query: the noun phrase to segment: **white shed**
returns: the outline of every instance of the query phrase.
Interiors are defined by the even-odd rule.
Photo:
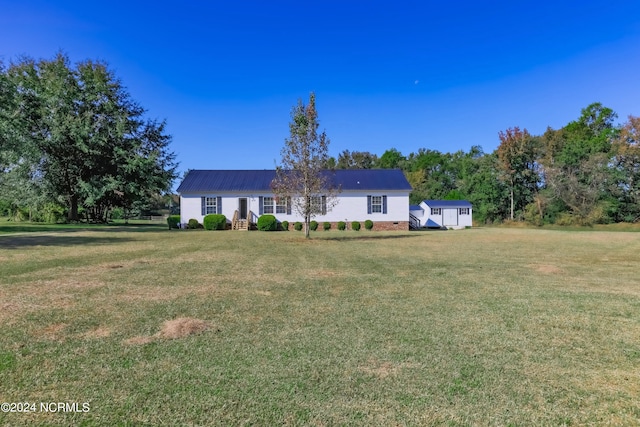
[[[470,202],[463,200],[424,200],[418,205],[412,205],[410,208],[410,213],[415,219],[419,221],[421,227],[434,228],[447,228],[460,229],[472,226],[472,206]]]

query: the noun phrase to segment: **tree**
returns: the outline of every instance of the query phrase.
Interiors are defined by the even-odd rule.
[[[366,152],[344,150],[343,152],[339,154],[336,166],[337,169],[372,169],[378,160],[377,155]]]
[[[13,160],[12,168],[28,163],[35,177],[39,178],[47,192],[67,206],[68,221],[79,221],[79,208],[83,207],[92,221],[107,221],[109,209],[115,206],[126,208],[152,194],[168,190],[175,176],[175,156],[168,149],[171,138],[165,134],[165,124],[143,118],[145,110],[132,100],[122,84],[104,63],[87,60],[73,67],[65,54],[59,52],[53,60],[33,60],[26,57],[11,65],[4,74],[12,94],[9,102],[0,104],[0,133],[9,133],[15,145],[14,152],[29,153]]]
[[[401,162],[405,160],[405,157],[397,149],[393,148],[384,152],[377,162],[377,167],[385,169],[394,169],[400,167]]]
[[[510,198],[510,219],[514,220],[514,212],[516,205],[522,209],[532,201],[537,191],[539,176],[537,170],[537,153],[535,141],[526,129],[522,130],[516,127],[499,132],[500,145],[497,150],[498,159],[503,178],[509,184]]]
[[[557,131],[548,129],[542,138],[545,154],[542,158],[544,184],[556,202],[561,204],[566,216],[574,222],[582,224],[603,221],[609,217],[608,208],[612,203],[615,190],[616,171],[609,165],[612,154],[612,142],[619,131],[612,125],[617,115],[611,110],[596,102],[581,110],[581,117]]]
[[[613,166],[617,172],[617,186],[620,196],[622,207],[619,219],[631,222],[635,222],[640,220],[640,117],[629,116],[627,121],[621,128],[619,133],[613,140]]]
[[[329,140],[324,132],[318,133],[319,122],[315,104],[315,93],[310,94],[309,105],[304,105],[301,99],[291,112],[290,135],[281,151],[281,165],[276,168],[276,177],[272,184],[273,189],[278,197],[285,197],[291,201],[292,208],[305,219],[305,237],[309,238],[310,223],[312,218],[318,215],[324,214],[336,205],[338,189],[333,186],[331,172],[322,168],[327,164]]]

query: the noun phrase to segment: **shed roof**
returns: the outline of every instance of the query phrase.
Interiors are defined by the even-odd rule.
[[[178,193],[244,191],[271,191],[271,183],[276,175],[276,170],[190,170],[178,188]],[[323,171],[329,176],[335,187],[339,185],[342,190],[398,190],[411,191],[411,187],[401,170],[397,169],[354,169],[348,170]]]
[[[464,200],[423,200],[424,203],[431,208],[449,208],[447,207],[456,208],[471,208],[472,204],[468,201]]]

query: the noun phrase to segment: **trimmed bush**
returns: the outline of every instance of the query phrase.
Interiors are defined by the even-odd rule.
[[[201,225],[197,220],[192,218],[188,220],[187,228],[190,229],[197,229],[201,227]]]
[[[360,222],[357,221],[353,221],[351,224],[351,226],[352,230],[357,231],[359,231],[361,227],[361,226]]]
[[[303,227],[303,224],[300,222],[296,222],[294,225],[294,229],[297,231],[301,231]]]
[[[275,216],[270,214],[266,214],[259,217],[257,222],[257,226],[258,230],[263,231],[277,231],[277,220]]]
[[[371,231],[373,227],[373,221],[369,220],[366,220],[364,224],[365,225],[365,229]]]
[[[206,230],[226,230],[226,216],[221,214],[209,214],[204,217],[203,221],[203,225]]]
[[[180,215],[171,215],[167,217],[167,221],[169,229],[178,229],[178,225],[180,221]]]
[[[312,221],[310,221],[310,225],[309,226],[311,231],[316,231],[318,227],[318,222],[314,220]]]
[[[337,224],[338,231],[339,230],[345,230],[346,228],[346,223],[343,221],[339,221]]]
[[[323,224],[323,228],[326,232],[327,231],[331,229],[331,223],[329,222],[324,222]]]
[[[289,222],[285,220],[281,222],[281,226],[282,230],[287,231],[289,230]]]

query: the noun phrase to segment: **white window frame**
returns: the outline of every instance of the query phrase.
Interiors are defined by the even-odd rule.
[[[275,213],[278,214],[286,214],[288,209],[287,197],[276,197],[275,200]]]
[[[265,196],[263,199],[263,213],[266,214],[274,214],[274,206],[275,198],[270,196]]]
[[[431,208],[431,215],[442,215],[442,209],[440,208]]]
[[[382,213],[383,211],[383,197],[381,196],[371,196],[371,213]]]
[[[217,197],[212,197],[206,196],[205,199],[205,214],[217,214]]]
[[[470,214],[469,209],[470,208],[459,208],[459,215],[468,215]]]

